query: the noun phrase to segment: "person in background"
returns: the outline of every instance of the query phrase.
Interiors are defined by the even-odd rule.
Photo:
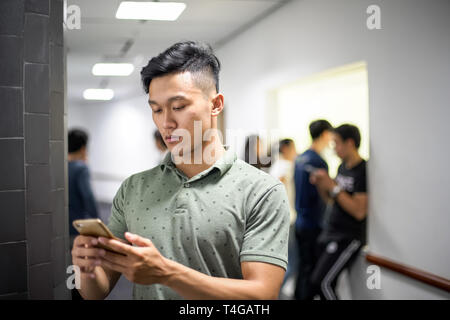
[[[288,265],[284,280],[284,284],[282,290],[283,295],[287,297],[291,297],[293,293],[289,293],[286,284],[290,278],[295,278],[297,269],[297,252],[295,236],[295,221],[296,217],[295,204],[295,189],[293,177],[294,173],[294,161],[297,156],[296,146],[292,139],[281,139],[278,144],[278,149],[279,157],[273,164],[270,169],[269,174],[278,179],[283,183],[286,189],[289,201],[290,209],[290,222],[288,256]]]
[[[332,181],[325,169],[320,169],[314,172],[311,177],[311,182],[317,186],[322,197],[327,201],[333,201],[332,210],[328,221],[318,240],[318,248],[320,255],[311,278],[312,288],[312,294],[319,294],[322,299],[332,300],[337,299],[335,289],[338,277],[344,269],[350,266],[366,239],[366,218],[368,203],[366,175],[366,162],[358,153],[361,139],[359,130],[356,126],[345,124],[338,127],[334,130],[335,152],[342,159],[342,163],[339,167],[336,179]]]
[[[270,168],[271,164],[271,159],[270,154],[267,158],[262,155],[263,145],[261,138],[257,135],[251,135],[246,137],[245,145],[244,160],[247,163],[253,166],[266,172],[268,172]]]
[[[91,187],[89,170],[87,164],[87,150],[88,136],[85,131],[77,129],[69,130],[68,137],[68,170],[69,206],[69,229],[71,244],[72,246],[73,240],[78,233],[72,224],[73,221],[79,219],[98,218],[99,216],[94,196]]]
[[[99,218],[99,214],[97,208],[95,199],[91,187],[89,170],[87,166],[87,150],[88,136],[85,131],[77,129],[69,130],[68,137],[68,166],[69,220],[70,247],[72,250],[74,240],[78,233],[72,224],[75,219]],[[72,300],[83,300],[77,289],[71,289]]]
[[[164,158],[167,153],[167,147],[162,136],[161,135],[158,129],[156,129],[153,134],[154,138],[155,144],[159,152],[158,160],[157,162],[159,165]]]
[[[296,235],[299,258],[295,296],[296,300],[305,300],[311,298],[310,294],[311,288],[310,283],[310,279],[317,257],[315,251],[317,239],[322,229],[323,214],[326,207],[320,196],[316,187],[310,183],[310,175],[312,171],[321,168],[328,173],[328,166],[324,159],[320,155],[323,150],[329,146],[332,136],[332,126],[327,120],[316,120],[311,123],[309,127],[312,143],[309,149],[296,158],[294,177],[296,198],[295,207],[297,212],[296,227]]]

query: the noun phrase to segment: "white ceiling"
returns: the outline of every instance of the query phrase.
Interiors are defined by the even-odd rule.
[[[83,89],[106,87],[115,90],[115,101],[143,93],[140,83],[139,71],[150,58],[161,52],[175,42],[186,40],[194,40],[207,42],[216,49],[231,39],[237,34],[286,3],[286,0],[177,0],[186,3],[186,8],[177,21],[151,21],[121,20],[115,18],[115,14],[121,0],[68,0],[68,6],[73,4],[78,5],[81,11],[81,30],[65,30],[65,43],[68,52],[67,59],[68,104],[88,104],[96,103],[83,100],[82,95]],[[135,64],[135,71],[129,77],[101,77],[93,76],[91,72],[92,66],[98,62],[130,62]],[[125,54],[120,54],[127,40],[133,44]]]

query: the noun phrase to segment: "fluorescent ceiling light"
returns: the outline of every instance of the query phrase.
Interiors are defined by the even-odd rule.
[[[100,76],[127,76],[131,74],[133,72],[134,68],[133,64],[127,63],[98,63],[93,66],[92,71],[93,75]]]
[[[83,95],[84,99],[89,100],[111,100],[114,96],[114,91],[111,89],[86,89],[83,93]]]
[[[116,13],[116,19],[154,20],[164,20],[173,21],[177,19],[184,10],[186,6],[186,3],[166,2],[136,2],[122,1]]]

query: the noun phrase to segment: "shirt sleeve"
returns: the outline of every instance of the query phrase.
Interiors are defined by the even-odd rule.
[[[358,172],[355,178],[354,189],[354,193],[366,193],[367,191],[366,171],[366,167],[364,164]]]
[[[96,206],[96,202],[93,194],[90,182],[90,176],[88,167],[83,167],[80,171],[79,176],[77,180],[77,186],[80,193],[83,207],[83,212],[86,218],[98,218],[99,216],[98,211]]]
[[[290,218],[289,203],[285,189],[282,184],[278,184],[267,190],[258,201],[247,218],[245,232],[240,257],[240,261],[253,261],[274,264],[286,269],[287,265],[288,247],[288,241]]]
[[[128,184],[128,179],[122,183],[114,198],[112,205],[110,218],[108,223],[108,227],[115,236],[121,239],[125,240],[124,233],[128,231],[128,228],[126,223],[125,214],[125,202],[126,188]]]

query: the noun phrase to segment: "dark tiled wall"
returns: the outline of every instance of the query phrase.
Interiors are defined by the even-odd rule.
[[[63,0],[0,0],[0,299],[70,299],[70,293],[66,287],[66,269],[70,261],[68,231],[67,171],[66,143],[67,113],[65,98],[65,55],[63,43]]]

